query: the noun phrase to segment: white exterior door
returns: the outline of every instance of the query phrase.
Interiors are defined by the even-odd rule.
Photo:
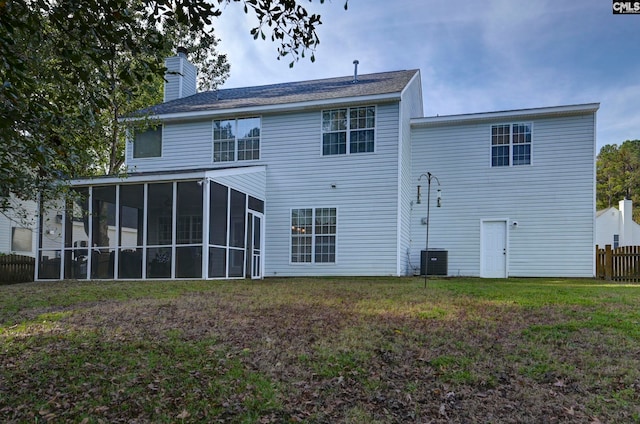
[[[262,226],[263,215],[253,211],[250,216],[252,217],[251,246],[251,253],[250,257],[251,263],[251,279],[259,279],[263,278],[263,254],[262,256],[263,248],[263,224]]]
[[[497,221],[482,221],[481,226],[481,265],[480,276],[484,278],[507,278],[507,221],[499,220]]]

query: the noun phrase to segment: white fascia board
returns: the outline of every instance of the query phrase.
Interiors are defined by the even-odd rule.
[[[161,173],[150,173],[119,176],[104,176],[92,178],[76,179],[71,181],[71,186],[103,185],[104,184],[159,182],[181,180],[208,179],[213,179],[221,177],[246,174],[266,171],[266,166],[251,166],[249,167],[244,167],[204,170],[189,172]]]
[[[492,121],[508,119],[528,119],[539,118],[548,116],[577,115],[587,113],[594,113],[599,109],[600,103],[583,104],[537,108],[514,110],[480,113],[453,115],[436,116],[411,119],[411,127],[422,127],[435,126],[447,124],[465,124],[483,121]]]
[[[223,109],[173,113],[154,115],[150,115],[142,117],[128,117],[119,119],[122,122],[135,121],[145,119],[168,121],[173,121],[196,120],[211,118],[215,118],[219,116],[240,115],[254,115],[273,112],[286,112],[320,108],[328,106],[337,107],[345,105],[375,103],[397,101],[402,97],[400,92],[386,94],[328,99],[272,105],[255,106],[236,108],[227,108]]]

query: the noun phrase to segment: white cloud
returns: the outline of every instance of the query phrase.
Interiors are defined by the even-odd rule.
[[[359,59],[359,73],[419,68],[422,75],[426,115],[468,113],[594,102],[602,102],[598,120],[598,144],[620,142],[627,138],[640,138],[640,95],[638,86],[640,71],[640,16],[612,16],[610,4],[599,0],[583,0],[579,2],[500,0],[445,2],[437,0],[349,0],[349,11],[343,11],[344,0],[332,0],[320,5],[318,1],[303,4],[321,15],[323,23],[318,32],[321,41],[316,54],[316,64],[304,58],[290,70],[287,60],[277,60],[277,45],[269,41],[254,41],[249,32],[254,23],[237,4],[231,4],[215,24],[217,34],[222,40],[221,49],[230,55],[231,77],[224,87],[248,86],[349,75],[353,72],[353,59]]]

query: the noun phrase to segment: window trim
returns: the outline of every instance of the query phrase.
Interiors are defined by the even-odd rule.
[[[321,157],[342,157],[342,156],[374,154],[377,152],[377,141],[378,105],[370,105],[347,106],[328,109],[322,109],[320,112],[320,141],[319,152]],[[325,133],[323,129],[323,116],[325,112],[338,111],[336,110],[346,109],[346,116],[347,128],[345,129],[346,135],[346,153],[328,154],[324,155],[324,142],[323,137]],[[359,129],[351,130],[351,120],[350,116],[353,109],[369,108],[370,106],[374,111],[374,125],[372,129],[373,131],[373,150],[370,152],[351,152],[351,132]],[[332,133],[336,133],[334,130]]]
[[[489,168],[508,168],[524,166],[533,166],[533,149],[534,127],[533,122],[521,122],[499,123],[493,123],[489,125]],[[499,126],[506,126],[509,125],[509,144],[504,144],[504,146],[508,146],[509,150],[509,156],[508,154],[509,164],[507,165],[493,165],[493,147],[494,149],[493,140],[493,128]],[[519,144],[529,144],[529,164],[514,164],[514,146]],[[513,140],[514,133],[513,131],[514,127],[519,125],[525,125],[529,127],[531,140],[527,143],[514,143]]]
[[[329,207],[317,206],[308,206],[304,207],[293,207],[289,209],[288,224],[289,264],[293,266],[308,266],[312,265],[325,266],[332,266],[338,264],[338,222],[339,208],[333,206]],[[306,210],[311,208],[312,212],[312,221],[311,225],[312,229],[311,240],[311,262],[295,262],[292,260],[293,248],[293,234],[291,233],[292,227],[293,210]],[[331,209],[335,210],[335,232],[332,234],[335,239],[334,246],[334,262],[316,262],[316,237],[327,235],[328,234],[316,234],[316,211],[321,209]]]
[[[234,117],[214,119],[211,120],[211,163],[216,164],[225,164],[243,162],[252,162],[261,160],[262,156],[262,141],[263,137],[262,126],[263,120],[261,115],[253,115],[249,116]],[[238,121],[245,119],[258,119],[260,132],[258,139],[258,159],[238,159],[239,147],[239,140],[243,139],[243,137],[238,137],[237,131]],[[235,125],[234,138],[233,143],[234,147],[233,154],[233,160],[221,161],[215,161],[215,144],[216,140],[214,135],[215,131],[215,121],[234,121]],[[224,140],[230,140],[229,138]]]
[[[156,128],[159,127],[160,131],[160,156],[141,156],[143,157],[136,156],[136,131],[134,128],[131,132],[131,144],[132,148],[131,155],[132,159],[137,160],[154,160],[159,158],[163,158],[164,154],[164,133],[165,125],[161,123],[156,126]],[[151,124],[144,132],[148,131],[154,127]]]

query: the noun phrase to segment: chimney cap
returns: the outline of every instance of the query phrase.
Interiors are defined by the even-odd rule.
[[[182,55],[187,56],[188,52],[188,50],[187,48],[183,46],[178,46],[176,50],[178,56]]]

